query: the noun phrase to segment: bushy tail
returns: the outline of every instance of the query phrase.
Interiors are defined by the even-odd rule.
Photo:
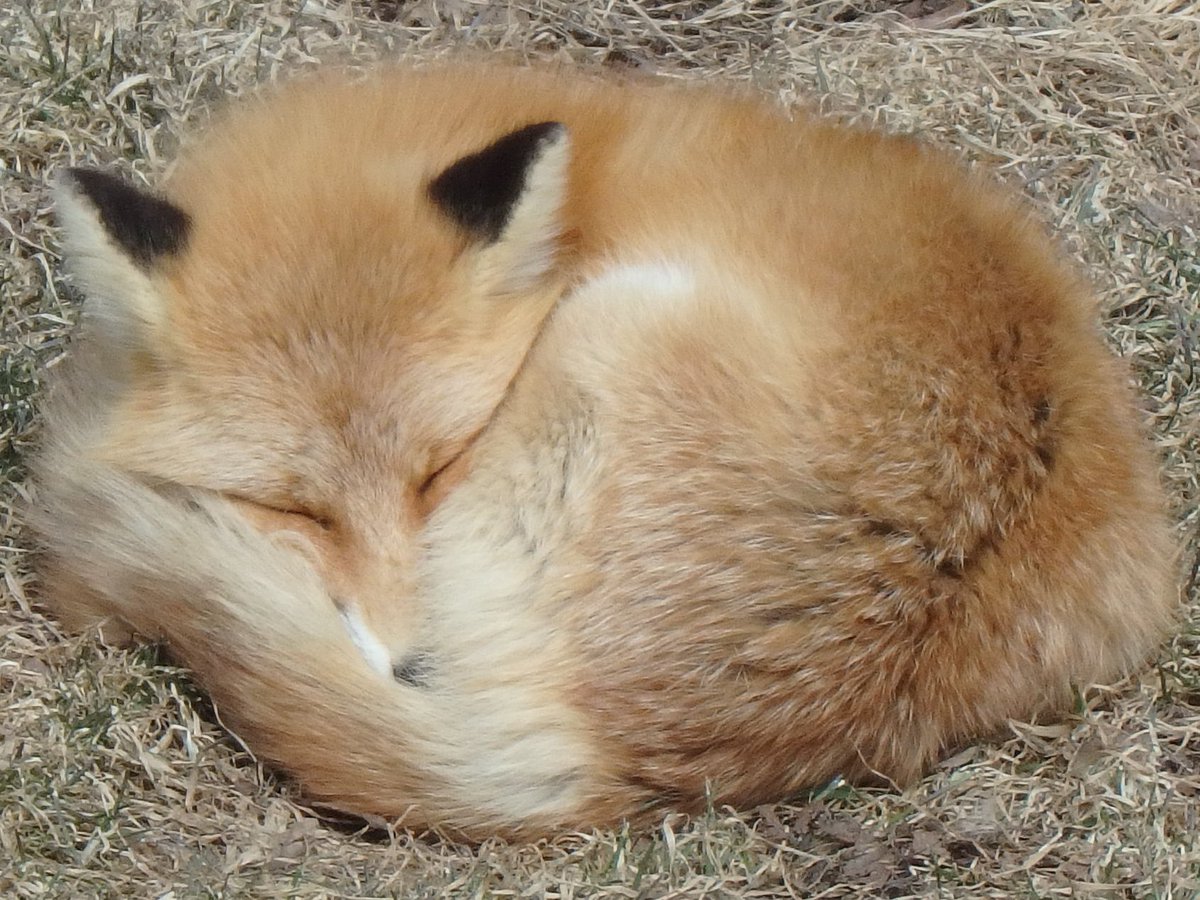
[[[176,488],[160,491],[62,444],[47,448],[40,461],[38,503],[29,515],[43,542],[51,605],[66,621],[82,624],[112,615],[146,637],[166,640],[215,700],[223,717],[256,753],[295,774],[311,797],[353,812],[405,817],[407,826],[448,823],[476,832],[521,831],[464,802],[462,788],[453,788],[454,768],[438,762],[446,757],[445,712],[430,694],[380,675],[367,664],[344,630],[337,610],[306,561],[251,529],[218,497]]]

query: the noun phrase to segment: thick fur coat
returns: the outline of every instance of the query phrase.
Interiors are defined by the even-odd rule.
[[[53,405],[37,476],[48,602],[69,625],[167,640],[252,748],[297,776],[311,796],[344,808],[483,834],[531,835],[699,808],[707,798],[744,806],[780,799],[829,779],[912,781],[952,746],[1066,705],[1074,684],[1111,680],[1142,662],[1170,626],[1176,598],[1165,504],[1122,366],[1103,346],[1090,292],[1013,196],[919,143],[786,112],[734,93],[570,73],[462,65],[307,79],[233,108],[187,148],[157,197],[89,169],[64,175],[58,197],[67,253],[87,298],[84,329]]]

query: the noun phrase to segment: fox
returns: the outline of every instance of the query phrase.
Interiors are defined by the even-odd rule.
[[[1002,733],[1007,722],[1062,714],[1081,685],[1112,682],[1143,665],[1176,622],[1175,551],[1166,500],[1126,366],[1104,344],[1093,291],[1018,193],[924,142],[780,106],[743,89],[574,69],[459,61],[297,77],[227,106],[183,146],[159,189],[143,188],[101,169],[67,169],[55,189],[65,257],[85,298],[81,329],[51,391],[30,508],[46,605],[68,629],[162,642],[191,672],[244,743],[326,806],[476,838],[526,839],[626,822],[639,827],[716,803],[749,810],[831,782],[906,786],[958,747]]]

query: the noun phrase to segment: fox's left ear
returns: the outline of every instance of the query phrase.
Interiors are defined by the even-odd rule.
[[[160,326],[164,317],[163,303],[153,286],[149,275],[165,257],[180,252],[186,242],[191,224],[187,214],[170,202],[134,186],[119,177],[95,169],[71,168],[60,175],[55,189],[56,215],[63,231],[63,245],[69,266],[89,300],[85,310],[128,339],[133,331]]]
[[[566,198],[570,144],[567,128],[558,122],[545,122],[520,128],[483,149],[452,164],[429,183],[429,198],[442,212],[483,245],[479,257],[484,290],[491,295],[517,293],[535,286],[553,265],[562,226],[562,209]]]

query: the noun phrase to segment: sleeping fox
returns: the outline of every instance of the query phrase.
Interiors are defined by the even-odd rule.
[[[82,335],[52,404],[36,476],[47,602],[67,625],[168,641],[253,749],[295,775],[312,797],[338,807],[476,835],[530,836],[695,810],[708,800],[744,807],[785,798],[832,778],[905,784],[956,745],[1065,706],[1074,684],[1114,679],[1144,661],[1174,620],[1173,547],[1154,460],[1140,427],[1125,368],[1104,349],[1089,292],[1013,196],[920,143],[787,112],[737,92],[535,69],[463,64],[303,79],[229,109],[184,150],[159,195],[94,170],[67,171],[56,194],[67,254],[87,298]]]

